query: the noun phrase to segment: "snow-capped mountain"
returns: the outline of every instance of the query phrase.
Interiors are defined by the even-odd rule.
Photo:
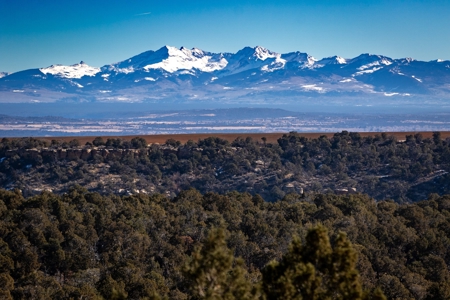
[[[93,67],[89,66],[82,61],[78,64],[75,64],[70,66],[58,65],[53,65],[49,67],[38,69],[44,74],[51,74],[58,77],[63,78],[75,78],[79,79],[85,76],[91,76],[91,77],[100,72],[100,68]]]
[[[304,52],[277,53],[263,47],[246,47],[234,53],[212,53],[195,48],[191,49],[165,46],[155,51],[147,51],[125,60],[100,67],[93,67],[83,62],[69,66],[55,65],[38,69],[32,69],[9,74],[0,72],[0,102],[92,101],[183,101],[202,100],[225,101],[263,101],[267,102],[288,101],[304,98],[319,97],[342,98],[393,97],[450,99],[450,61],[436,60],[428,62],[414,60],[410,58],[394,59],[382,55],[362,54],[354,58],[345,58],[338,56],[317,59]]]
[[[262,47],[258,46],[254,48],[246,47],[239,51],[235,54],[229,56],[228,63],[222,70],[222,76],[240,73],[249,70],[255,69],[259,69],[262,71],[272,71],[283,68],[287,60],[281,58],[281,54],[276,53]]]
[[[315,64],[317,60],[315,58],[311,56],[306,53],[299,52],[297,51],[298,52],[293,52],[285,54],[282,54],[281,57],[282,59],[286,60],[288,66],[290,66],[293,68],[310,68]]]
[[[173,73],[180,70],[191,70],[195,69],[204,72],[211,72],[223,69],[228,63],[222,54],[213,54],[194,48],[191,50],[183,47],[179,49],[169,46],[165,46],[156,51],[147,51],[131,58],[108,66],[104,66],[102,70],[107,72],[112,71],[119,73],[131,73],[137,70],[149,71],[152,70],[163,70],[170,73]]]
[[[328,65],[343,65],[347,64],[347,60],[346,59],[339,56],[334,56],[330,57],[324,58],[316,62],[315,66],[318,67],[322,67]]]

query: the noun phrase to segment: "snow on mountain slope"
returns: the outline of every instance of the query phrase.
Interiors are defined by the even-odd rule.
[[[162,70],[171,73],[180,72],[183,74],[192,74],[189,72],[181,72],[187,70],[205,72],[209,73],[222,70],[228,74],[233,74],[255,68],[259,68],[264,71],[274,71],[283,68],[286,62],[279,54],[262,47],[246,47],[235,54],[223,53],[211,53],[196,48],[190,49],[182,47],[180,49],[169,46],[165,46],[156,51],[148,51],[121,62],[107,66],[102,67],[103,72],[114,71],[118,73],[130,73],[139,70],[143,70],[147,71],[154,70]]]
[[[437,59],[430,62],[435,62],[439,63],[448,62],[446,63],[450,62],[450,61],[446,60],[448,61],[441,59]]]
[[[78,79],[84,76],[94,76],[101,71],[100,68],[92,67],[88,65],[81,61],[81,63],[68,66],[60,65],[53,65],[49,67],[38,69],[44,74],[51,74],[63,78],[76,78]]]
[[[182,70],[192,70],[196,69],[203,72],[211,72],[223,69],[228,63],[223,54],[214,54],[197,49],[198,48],[188,49],[183,47],[179,49],[169,46],[165,46],[156,51],[149,51],[142,53],[127,60],[108,66],[101,68],[105,71],[114,71],[122,73],[130,73],[140,69],[147,71],[154,69],[160,69],[170,73]]]
[[[146,65],[144,68],[145,70],[156,69],[162,69],[171,73],[181,70],[188,70],[197,69],[203,72],[210,72],[223,69],[228,63],[226,59],[220,55],[211,55],[211,54],[195,48],[191,50],[184,48],[178,49],[174,47],[170,47],[166,46],[167,52],[167,58],[158,63]]]
[[[251,55],[256,58],[263,61],[269,58],[277,58],[281,56],[280,54],[273,52],[265,48],[260,46],[256,46],[254,49],[253,47],[254,53]]]
[[[298,52],[294,52],[283,54],[281,54],[281,58],[285,60],[288,64],[294,65],[294,67],[299,68],[311,68],[317,61],[318,60],[311,56],[306,53],[299,52],[297,51]]]
[[[90,101],[150,101],[169,99],[229,99],[233,100],[249,96],[256,101],[260,99],[284,99],[285,97],[320,96],[339,97],[384,95],[427,95],[450,99],[450,61],[438,60],[427,62],[410,59],[394,59],[380,55],[362,54],[354,58],[345,58],[334,56],[318,60],[306,53],[296,52],[282,54],[271,51],[263,47],[246,47],[235,53],[214,53],[195,48],[190,49],[165,46],[155,51],[147,51],[125,60],[98,68],[81,63],[70,66],[54,65],[47,68],[20,71],[9,75],[0,79],[0,102],[13,96],[20,90],[22,99],[45,101],[46,93],[63,93],[66,100],[83,99]]]
[[[363,74],[373,73],[393,64],[393,60],[387,57],[379,55],[367,54],[362,54],[348,61],[350,67],[356,68],[356,72],[352,76],[359,76]]]
[[[358,56],[354,58],[349,60],[348,64],[356,64],[361,66],[366,65],[374,64],[378,63],[378,65],[389,65],[393,63],[393,61],[391,58],[384,56],[365,53]]]
[[[347,64],[347,60],[339,56],[331,56],[333,57],[324,58],[318,61],[314,64],[314,67],[322,67],[328,65],[342,65]]]
[[[382,69],[384,67],[371,66],[365,65],[364,68],[358,68],[358,70],[361,70],[353,74],[352,76],[361,76],[359,75],[373,73]],[[373,68],[370,68],[371,67]]]
[[[281,54],[271,51],[265,48],[260,46],[254,47],[246,47],[239,51],[235,54],[230,56],[228,60],[228,64],[223,70],[224,74],[230,75],[253,69],[260,69],[264,71],[272,72],[276,70],[281,69],[285,66],[286,60],[281,57]]]

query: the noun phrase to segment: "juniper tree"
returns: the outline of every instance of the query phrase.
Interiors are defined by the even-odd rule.
[[[335,247],[331,246],[326,228],[321,225],[309,231],[306,237],[306,244],[302,245],[298,237],[294,239],[288,251],[279,262],[273,261],[263,269],[263,279],[262,288],[268,300],[276,299],[295,300],[307,299],[312,300],[332,299],[343,300],[385,299],[380,290],[372,294],[364,293],[361,284],[358,272],[355,267],[357,259],[356,253],[345,234],[340,233],[335,242]]]
[[[184,274],[191,299],[220,300],[245,299],[258,299],[256,287],[254,288],[246,276],[247,274],[242,259],[235,259],[231,250],[227,248],[225,237],[225,233],[223,229],[212,230],[201,248],[197,249],[184,269]]]

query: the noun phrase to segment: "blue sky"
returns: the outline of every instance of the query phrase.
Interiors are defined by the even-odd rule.
[[[147,50],[156,50],[165,45],[190,48],[194,47],[213,52],[235,52],[245,46],[263,46],[277,52],[303,51],[317,58],[338,55],[348,58],[364,53],[383,54],[394,58],[411,57],[421,60],[450,59],[450,0],[420,1],[415,0],[403,1],[392,0],[368,1],[323,1],[288,1],[242,0],[214,1],[188,0],[184,1],[94,0],[78,0],[74,1],[58,0],[0,0],[0,71],[13,72],[31,68],[44,67],[54,64],[73,64],[83,60],[90,65],[99,66],[123,60]]]

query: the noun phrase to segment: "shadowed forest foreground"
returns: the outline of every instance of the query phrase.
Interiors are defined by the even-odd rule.
[[[102,195],[75,185],[63,194],[44,193],[25,199],[19,190],[11,191],[0,190],[0,279],[2,298],[25,299],[259,299],[354,299],[384,299],[379,286],[388,299],[450,299],[450,196],[430,195],[428,199],[411,204],[399,204],[392,201],[378,201],[362,194],[343,195],[323,194],[289,194],[279,201],[272,203],[264,201],[259,195],[235,192],[223,194],[209,193],[202,194],[195,190],[182,191],[173,198],[158,194],[151,195],[141,194],[128,196]]]

